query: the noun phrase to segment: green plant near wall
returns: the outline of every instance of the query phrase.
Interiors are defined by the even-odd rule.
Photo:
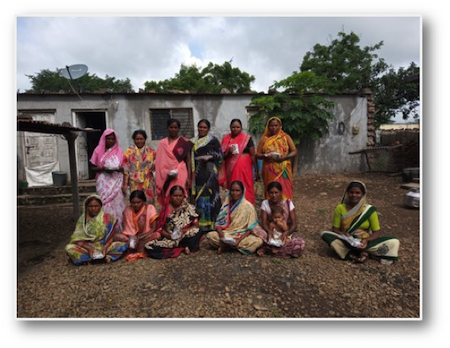
[[[256,106],[258,110],[250,119],[250,132],[254,134],[261,134],[264,130],[268,118],[275,116],[279,117],[283,123],[283,130],[287,132],[292,138],[297,146],[301,139],[307,137],[314,140],[321,139],[328,131],[328,125],[330,120],[334,119],[334,114],[329,111],[335,104],[327,99],[322,95],[328,95],[332,94],[331,82],[325,77],[320,77],[310,72],[305,72],[301,73],[295,72],[291,76],[274,84],[273,88],[283,90],[270,95],[257,96],[252,99],[251,105]]]

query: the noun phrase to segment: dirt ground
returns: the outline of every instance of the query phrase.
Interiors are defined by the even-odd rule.
[[[391,177],[384,173],[355,173],[340,175],[309,175],[296,178],[294,182],[295,192],[294,196],[300,236],[306,240],[305,254],[298,259],[282,259],[270,257],[245,256],[236,251],[217,255],[204,240],[198,253],[165,260],[145,259],[133,262],[122,259],[108,265],[103,263],[78,267],[71,265],[64,250],[75,225],[71,207],[18,207],[17,318],[265,318],[420,318],[420,250],[419,211],[403,207],[403,197],[407,190],[400,188],[402,177]],[[399,238],[400,244],[399,261],[389,266],[382,265],[372,258],[364,264],[355,264],[348,261],[341,261],[320,237],[320,232],[330,228],[334,207],[339,203],[347,183],[353,179],[362,180],[367,185],[369,202],[377,207],[383,234]],[[262,196],[262,184],[258,183],[258,206]]]

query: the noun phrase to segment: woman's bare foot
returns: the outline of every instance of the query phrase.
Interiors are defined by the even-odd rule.
[[[368,260],[369,256],[369,253],[365,251],[361,251],[359,254],[351,253],[349,256],[352,261],[358,263],[364,263]]]
[[[222,246],[221,248],[220,246],[217,250],[217,254],[220,255],[222,254],[223,250]]]
[[[187,247],[185,247],[184,251],[186,255],[189,255],[190,253],[190,249]]]

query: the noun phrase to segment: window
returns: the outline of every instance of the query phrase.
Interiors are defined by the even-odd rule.
[[[160,140],[167,137],[167,121],[172,118],[178,119],[181,125],[179,135],[180,135],[189,139],[194,137],[194,131],[193,116],[192,109],[150,109],[151,126],[151,130],[152,140]]]

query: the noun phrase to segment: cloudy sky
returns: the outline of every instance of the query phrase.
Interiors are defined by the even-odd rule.
[[[8,161],[2,174],[5,183],[15,183],[16,157],[14,151],[9,151],[16,140],[16,87],[23,90],[30,87],[26,74],[35,74],[44,69],[54,69],[77,63],[88,64],[90,73],[103,77],[107,74],[121,79],[129,77],[135,89],[142,87],[144,81],[172,78],[182,63],[205,64],[210,61],[220,64],[233,58],[233,65],[255,76],[256,81],[252,89],[266,91],[268,85],[289,75],[299,67],[304,55],[315,43],[326,44],[341,30],[358,34],[364,47],[381,41],[385,42],[378,54],[395,67],[406,66],[413,60],[421,66],[423,75],[423,116],[421,120],[422,146],[427,165],[422,167],[421,181],[426,183],[426,216],[419,221],[426,227],[423,241],[429,241],[423,269],[426,278],[420,287],[429,289],[423,293],[425,321],[412,323],[372,322],[358,322],[357,327],[340,322],[288,322],[278,323],[242,322],[208,323],[206,328],[198,323],[132,323],[139,326],[113,338],[120,344],[128,344],[130,337],[147,343],[149,338],[160,342],[175,331],[183,336],[185,342],[194,342],[199,346],[209,346],[220,337],[231,337],[240,344],[274,346],[280,343],[280,337],[286,342],[328,346],[351,339],[368,347],[378,347],[381,340],[395,346],[422,347],[448,339],[449,278],[441,276],[449,271],[448,244],[440,242],[442,228],[446,223],[449,192],[447,183],[448,165],[448,132],[450,125],[448,114],[448,78],[450,74],[448,35],[450,28],[448,13],[440,2],[412,0],[396,1],[389,0],[363,1],[339,0],[291,1],[234,1],[156,1],[128,0],[124,2],[98,2],[91,0],[78,0],[74,2],[16,0],[2,5],[0,28],[3,51],[1,69],[0,92],[8,104],[3,118],[9,125],[0,140]],[[6,247],[4,261],[11,283],[2,290],[2,304],[5,309],[2,322],[4,330],[18,344],[40,347],[60,347],[73,332],[74,323],[32,326],[10,319],[15,317],[15,249]],[[94,329],[90,323],[78,323],[90,345],[103,345],[112,324],[97,322]],[[4,217],[15,217],[16,185],[8,184],[4,187],[10,200],[4,204]],[[367,340],[367,333],[375,329],[383,331],[380,339]],[[417,16],[423,16],[423,36],[422,63],[420,52],[420,23]],[[257,16],[284,16],[262,22]],[[12,227],[7,231],[15,230],[15,218],[10,218]],[[126,15],[133,17],[121,22],[118,17]],[[68,16],[89,17],[78,21]],[[94,16],[102,17],[100,22],[94,22]],[[160,16],[144,19],[136,16]],[[367,16],[384,17],[373,20]],[[179,16],[170,20],[162,17]],[[16,241],[10,236],[11,246]],[[301,19],[302,15],[315,16]],[[181,16],[197,16],[190,19]],[[286,16],[296,16],[295,20]]]
[[[173,77],[179,71],[181,64],[194,64],[203,68],[210,62],[221,65],[226,61],[232,61],[232,65],[256,77],[252,90],[267,92],[269,85],[288,76],[298,69],[306,52],[311,51],[315,44],[329,45],[340,31],[356,33],[361,38],[360,46],[372,46],[383,40],[384,44],[376,53],[395,68],[406,67],[413,61],[420,66],[421,50],[421,20],[419,16],[353,16],[349,17],[325,16],[237,16],[160,16],[156,17],[86,15],[77,17],[61,16],[17,16],[17,88],[22,92],[31,87],[29,78],[24,75],[34,75],[44,69],[53,70],[74,64],[86,64],[89,72],[103,78],[107,75],[121,79],[130,78],[134,90],[144,87],[144,82],[150,80],[163,80]]]

